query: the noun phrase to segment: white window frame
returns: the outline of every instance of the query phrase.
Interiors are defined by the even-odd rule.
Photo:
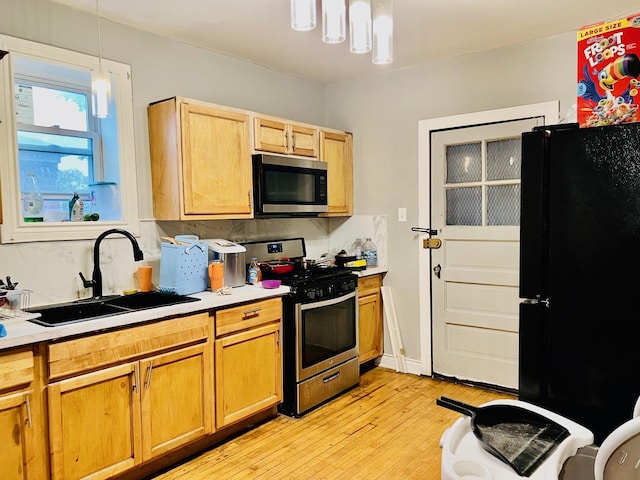
[[[0,35],[0,50],[9,51],[9,55],[0,60],[0,186],[3,223],[0,227],[0,243],[20,243],[25,242],[93,239],[109,228],[122,228],[140,237],[140,225],[138,209],[134,135],[133,103],[130,65],[102,59],[103,66],[110,72],[113,92],[112,102],[116,103],[119,144],[119,183],[121,200],[122,220],[116,221],[81,222],[56,222],[26,223],[22,221],[16,131],[14,93],[14,78],[10,58],[12,53],[28,56],[50,62],[58,62],[68,66],[89,71],[99,62],[97,57],[8,36]]]

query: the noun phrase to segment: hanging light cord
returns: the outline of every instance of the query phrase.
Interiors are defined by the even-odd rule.
[[[96,0],[96,9],[97,27],[98,39],[99,61],[100,66],[102,62],[102,58],[101,37],[100,19],[99,12],[99,0]]]

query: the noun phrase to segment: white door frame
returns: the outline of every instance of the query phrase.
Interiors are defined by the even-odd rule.
[[[499,122],[538,116],[545,116],[544,125],[557,123],[559,119],[559,100],[541,103],[437,118],[418,121],[418,152],[419,156],[418,171],[419,178],[418,221],[418,226],[425,228],[430,228],[430,159],[431,144],[430,137],[432,131],[467,126]],[[429,237],[423,233],[416,233],[416,238],[418,242],[420,314],[420,344],[421,358],[420,375],[432,375],[432,369],[431,286],[430,250],[422,248],[422,240]]]

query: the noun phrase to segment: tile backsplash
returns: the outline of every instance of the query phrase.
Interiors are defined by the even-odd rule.
[[[103,278],[103,294],[119,293],[136,287],[134,274],[140,264],[153,265],[153,283],[157,285],[160,267],[160,237],[184,234],[193,234],[203,238],[222,238],[237,242],[304,237],[306,247],[306,257],[316,259],[325,253],[335,254],[342,249],[348,250],[356,238],[371,237],[378,247],[378,266],[387,266],[387,215],[356,215],[349,218],[306,218],[183,222],[147,221],[141,223],[142,236],[138,240],[145,257],[141,262],[134,262],[130,241],[121,236],[113,234],[102,241],[100,249],[100,268]],[[10,275],[13,282],[19,282],[19,287],[31,290],[31,306],[62,302],[91,296],[91,289],[84,288],[78,272],[82,272],[86,279],[91,279],[93,268],[93,240],[79,241],[38,242],[0,245],[0,279]]]

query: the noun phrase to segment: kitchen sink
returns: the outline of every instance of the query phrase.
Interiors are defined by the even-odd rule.
[[[89,299],[28,309],[29,313],[40,313],[40,317],[29,319],[31,322],[50,327],[91,320],[141,310],[163,307],[201,300],[194,297],[157,292],[145,292],[128,295],[103,297],[99,299]]]

